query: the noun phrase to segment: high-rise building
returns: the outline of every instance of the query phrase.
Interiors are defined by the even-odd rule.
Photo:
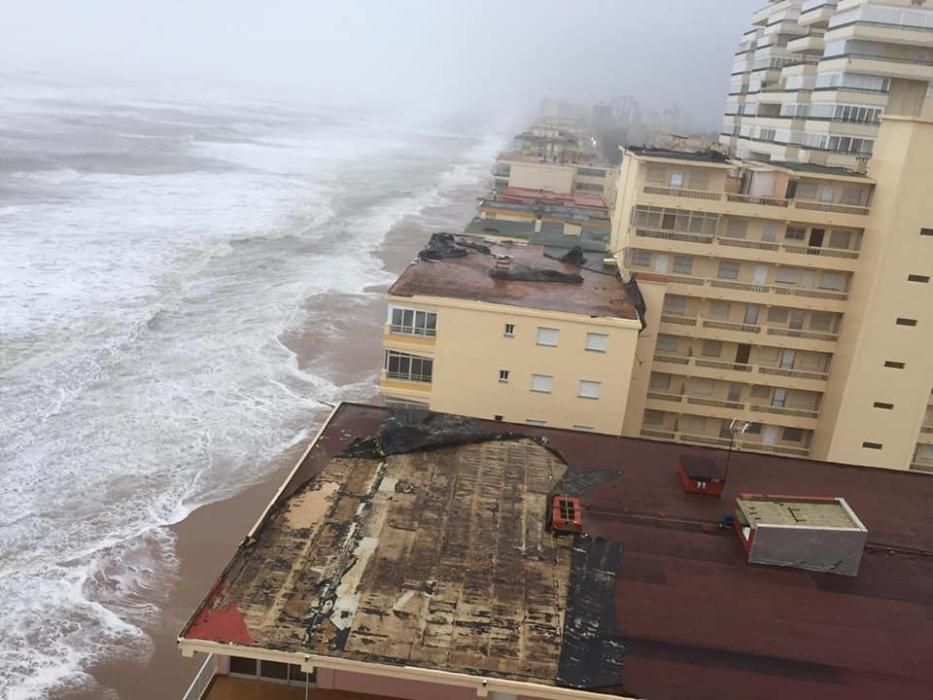
[[[933,471],[933,355],[929,351],[933,333],[933,204],[928,192],[933,179],[933,122],[924,111],[927,83],[894,79],[877,138],[880,146],[866,174],[810,163],[763,163],[733,160],[714,152],[694,153],[632,148],[624,154],[610,245],[627,274],[638,273],[639,282],[658,281],[665,291],[660,314],[649,306],[636,369],[648,372],[647,387],[630,391],[625,433],[704,444],[737,445],[741,448],[881,467]]]
[[[752,28],[743,35],[734,63],[720,141],[739,159],[805,162],[862,170],[875,149],[881,117],[888,99],[892,78],[928,81],[933,78],[933,5],[925,0],[771,0],[752,17]]]

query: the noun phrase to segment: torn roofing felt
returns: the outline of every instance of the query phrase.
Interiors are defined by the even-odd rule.
[[[557,685],[581,689],[602,689],[621,686],[624,651],[621,635],[617,629],[613,600],[615,580],[622,554],[621,544],[577,534],[573,545],[569,589],[560,658],[556,680]]]
[[[507,431],[489,431],[478,421],[460,416],[433,413],[418,409],[401,409],[392,411],[389,416],[380,426],[374,436],[354,439],[341,455],[346,457],[379,459],[384,456],[488,441],[527,438],[547,447],[546,439]]]
[[[438,260],[468,256],[469,250],[488,255],[492,254],[489,246],[463,239],[457,239],[453,234],[446,232],[435,232],[431,237],[426,245],[418,254],[422,260]]]
[[[568,273],[555,270],[516,265],[514,264],[507,270],[492,269],[489,273],[491,277],[502,280],[573,284],[583,284],[583,277],[576,273]]]

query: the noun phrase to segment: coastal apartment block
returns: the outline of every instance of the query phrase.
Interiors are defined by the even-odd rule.
[[[863,170],[868,158],[877,151],[878,130],[894,78],[929,82],[933,77],[933,6],[921,0],[771,0],[752,17],[752,28],[744,34],[735,55],[720,141],[738,158],[779,161],[801,161]]]
[[[496,191],[502,191],[507,188],[519,188],[533,190],[543,190],[565,195],[582,194],[599,194],[610,204],[615,198],[615,187],[618,175],[618,168],[593,157],[576,162],[572,161],[551,160],[547,157],[517,152],[504,152],[497,157],[493,170]]]
[[[642,326],[636,285],[624,285],[614,270],[608,273],[549,257],[541,246],[490,242],[480,238],[450,237],[444,258],[426,256],[410,265],[390,288],[384,337],[385,361],[379,386],[386,405],[418,406],[435,410],[531,425],[544,425],[614,434],[622,433],[636,347]],[[602,267],[604,253],[583,254]]]
[[[653,343],[638,359],[650,372],[645,391],[630,393],[630,412],[642,414],[627,425],[626,434],[693,443],[710,444],[881,467],[932,471],[933,413],[929,408],[933,379],[933,356],[927,351],[933,338],[933,205],[927,189],[933,180],[933,124],[922,116],[926,84],[896,81],[878,139],[882,145],[867,174],[808,163],[771,163],[731,160],[714,151],[697,154],[634,148],[625,151],[613,226],[612,249],[626,273],[664,288],[659,324],[647,328],[641,343]]]

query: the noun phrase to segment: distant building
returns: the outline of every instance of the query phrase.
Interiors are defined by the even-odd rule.
[[[649,378],[634,377],[640,388],[629,393],[630,413],[643,408],[638,425],[628,424],[625,433],[702,444],[741,444],[741,448],[896,469],[933,470],[933,355],[929,351],[933,321],[933,201],[926,186],[933,181],[933,123],[922,114],[927,84],[894,80],[886,114],[877,136],[880,147],[866,174],[811,163],[734,161],[714,152],[696,153],[630,148],[623,161],[610,245],[627,274],[637,274],[643,291],[650,280],[664,285],[664,296],[656,322],[649,303],[648,326],[641,342],[654,344],[639,354]]]
[[[510,245],[473,238],[450,238],[451,257],[421,260],[410,265],[390,288],[384,339],[385,361],[380,388],[387,404],[421,405],[436,410],[516,422],[620,434],[623,426],[636,347],[642,325],[638,288],[624,286],[615,271],[597,272],[606,253],[583,253],[590,265],[571,264],[546,256],[546,248],[534,245]]]
[[[574,156],[578,161],[556,161],[535,155],[513,152],[504,152],[497,157],[493,170],[496,190],[501,190],[507,187],[552,191],[556,194],[599,193],[610,205],[614,200],[616,183],[618,176],[618,167],[609,164],[592,154],[586,160],[579,154]]]
[[[300,700],[435,700],[604,700],[608,698],[713,698],[728,700],[928,698],[933,679],[929,657],[933,642],[933,555],[933,478],[766,455],[732,454],[720,450],[428,413],[401,413],[356,403],[337,407],[179,633],[181,653],[209,655],[185,700]],[[721,497],[685,493],[676,474],[684,453],[729,467]]]
[[[734,60],[721,140],[738,158],[804,162],[861,169],[875,150],[880,119],[888,100],[892,79],[933,80],[933,45],[928,38],[933,27],[933,6],[920,0],[771,0],[752,16],[752,28],[744,34]]]

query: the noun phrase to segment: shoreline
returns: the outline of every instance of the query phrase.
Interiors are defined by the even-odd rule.
[[[248,530],[252,527],[307,446],[311,437],[272,459],[257,483],[232,497],[199,507],[170,529],[174,535],[178,565],[176,574],[163,583],[171,589],[160,606],[158,620],[140,626],[151,642],[152,655],[145,660],[121,657],[95,663],[84,670],[93,681],[79,688],[65,687],[49,697],[75,700],[159,700],[182,697],[204,659],[185,659],[177,649],[177,634],[228,562]],[[381,340],[387,285],[367,286],[363,297],[353,294],[352,314],[347,314],[348,295],[330,294],[314,299],[315,312],[347,316],[336,338],[319,336],[311,326],[281,334],[279,339],[296,354],[300,368],[331,359],[330,380],[341,386],[364,383],[379,369],[383,350]],[[435,228],[405,218],[392,227],[371,254],[382,262],[383,269],[396,276],[413,260],[417,250]],[[475,194],[485,183],[463,188],[470,193],[467,197],[454,197],[436,210],[458,220],[462,210],[471,211]],[[323,406],[308,426],[314,435],[330,410]],[[366,401],[378,398],[378,388],[373,385]],[[304,301],[307,309],[311,300]]]

